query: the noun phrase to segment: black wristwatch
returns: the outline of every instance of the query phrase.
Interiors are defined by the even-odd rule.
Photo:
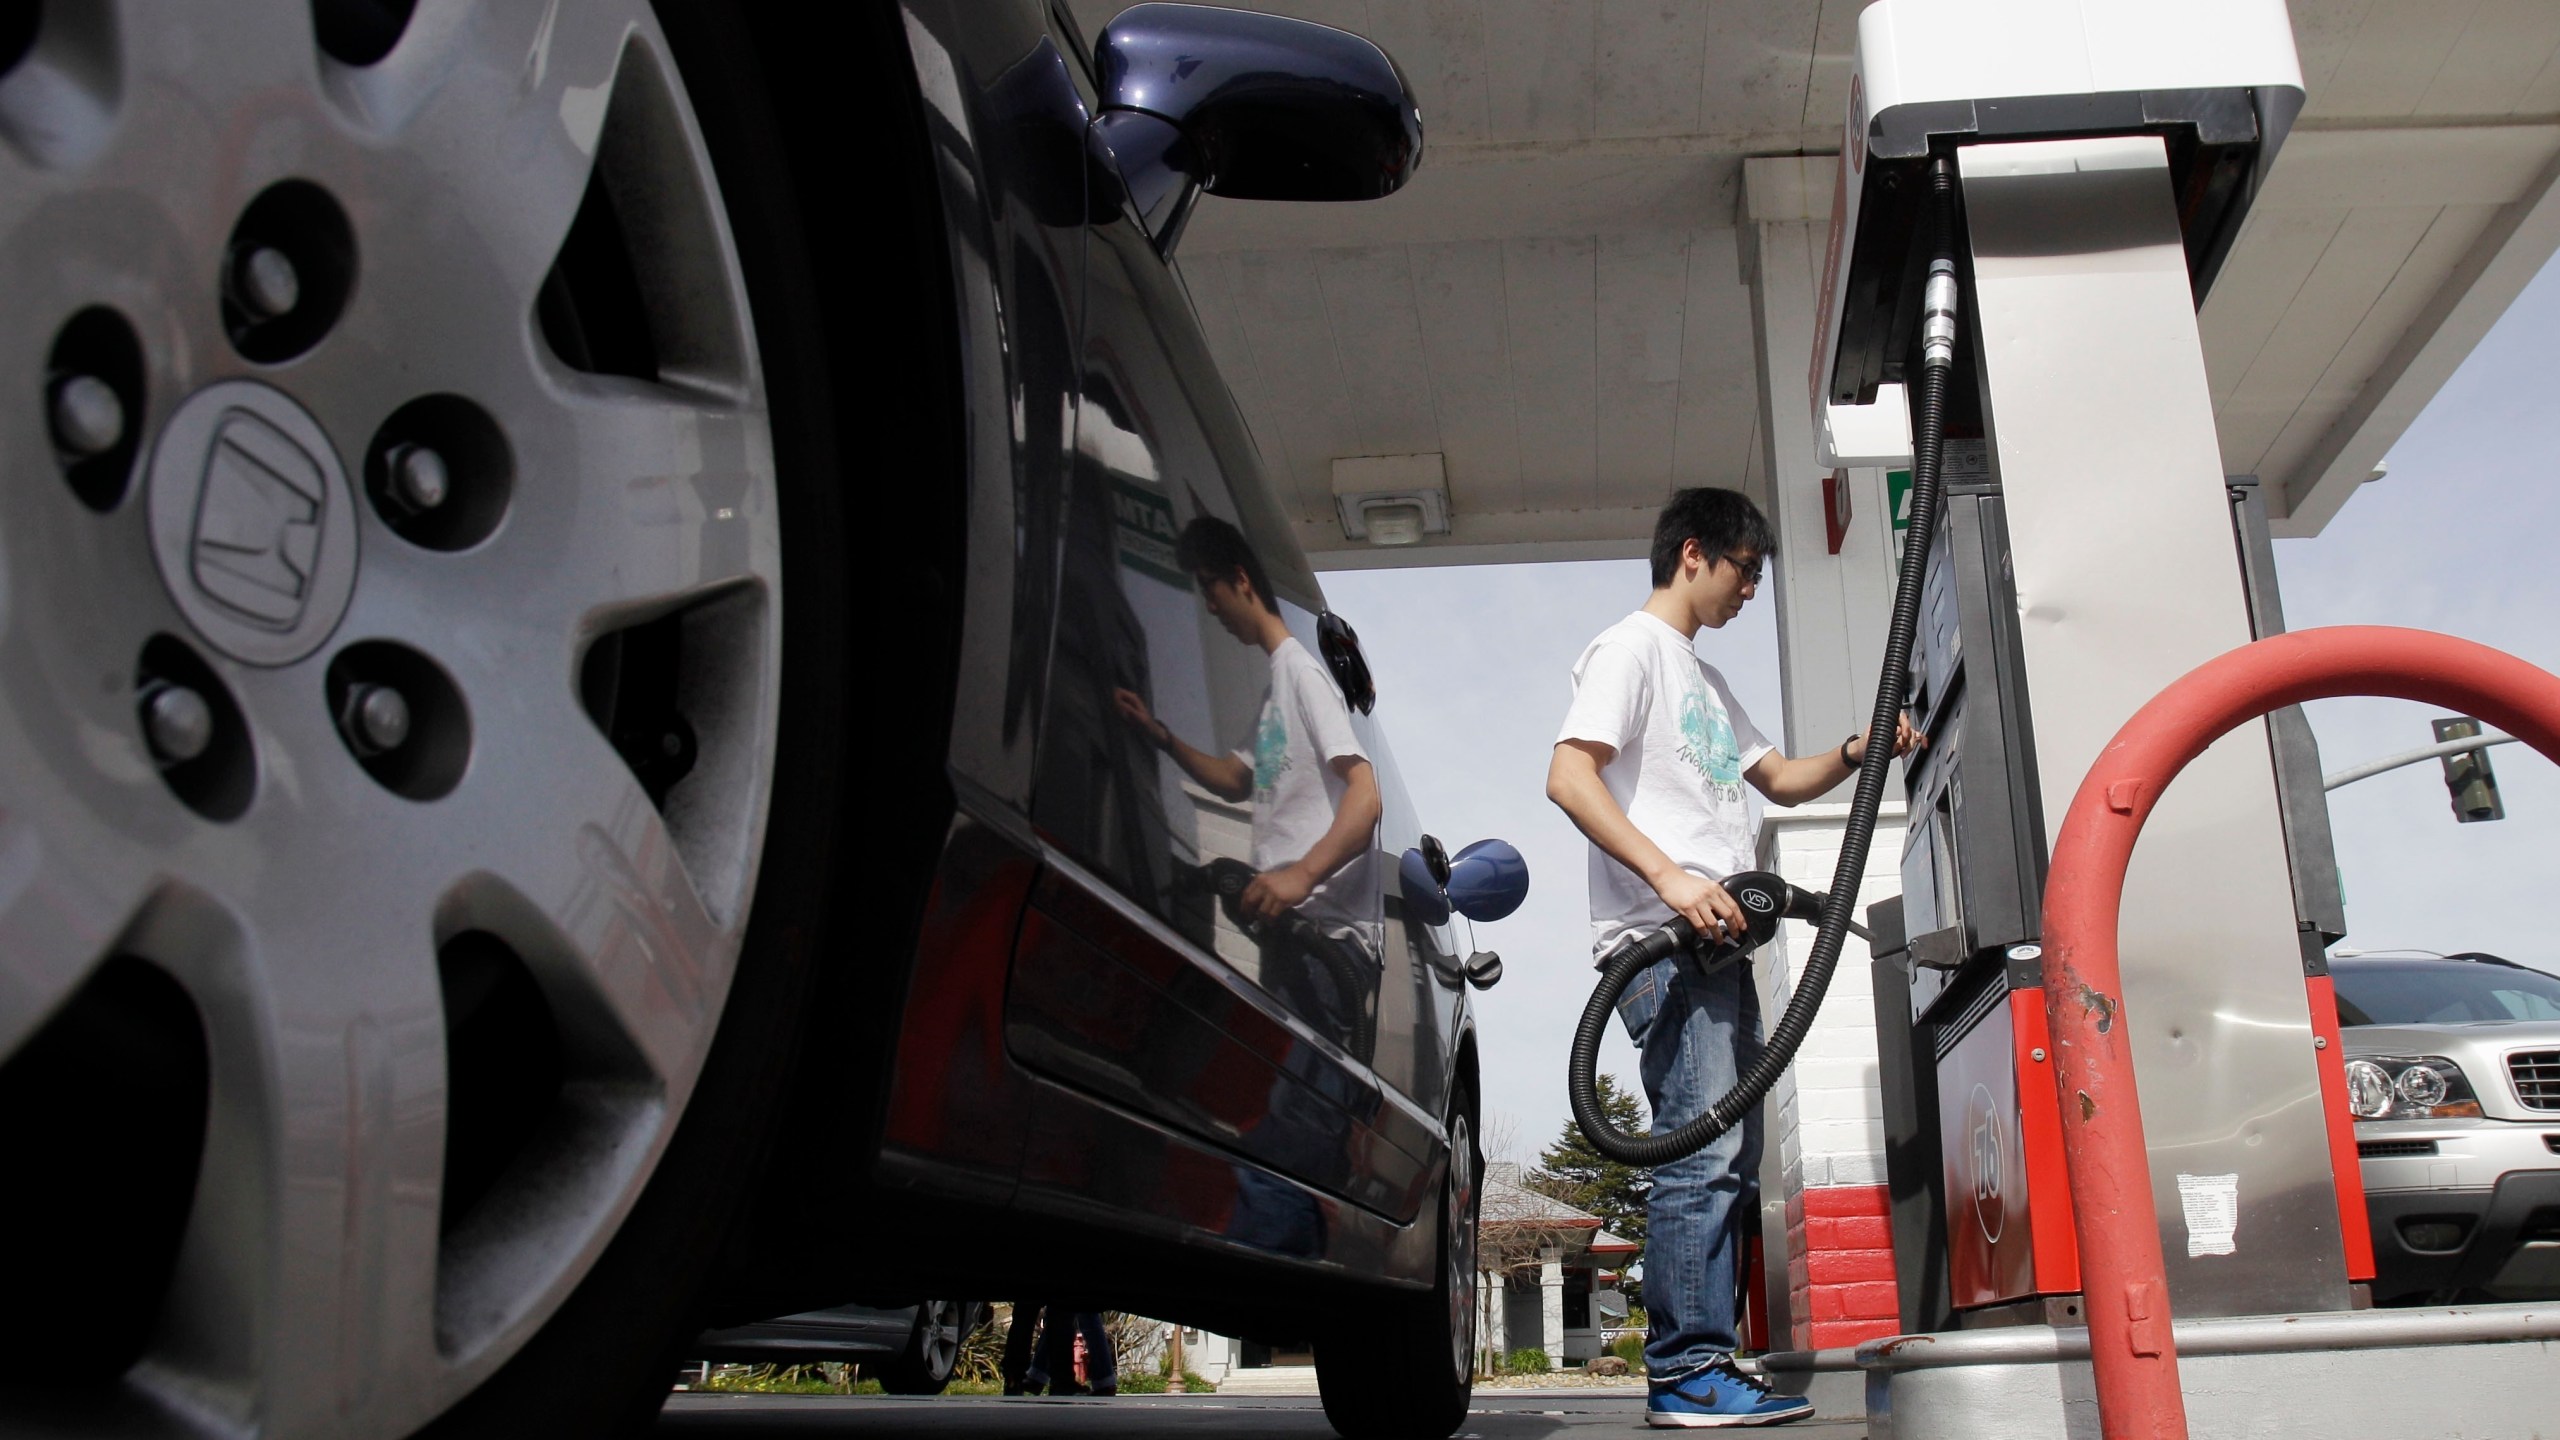
[[[1858,769],[1858,762],[1850,758],[1848,747],[1860,737],[1854,733],[1845,739],[1838,751],[1839,758],[1844,767],[1853,770]]]

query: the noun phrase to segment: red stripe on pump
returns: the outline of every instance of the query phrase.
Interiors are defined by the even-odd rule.
[[[2342,1237],[2350,1280],[2370,1283],[2376,1272],[2368,1211],[2361,1181],[2361,1168],[2344,1068],[2345,1059],[2331,976],[2323,975],[2306,979],[2311,1021],[2316,1039],[2315,1067],[2318,1071]]]

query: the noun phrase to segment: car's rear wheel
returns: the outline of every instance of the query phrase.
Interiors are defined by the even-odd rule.
[[[641,0],[545,7],[362,0],[156,1],[92,25],[79,6],[29,6],[26,44],[0,43],[1,386],[0,506],[0,1104],[99,1165],[46,1164],[0,1190],[0,1224],[39,1235],[0,1322],[19,1380],[0,1383],[0,1430],[39,1410],[54,1433],[406,1434],[441,1416],[454,1434],[594,1434],[653,1409],[665,1350],[760,1152],[834,870],[843,534],[819,378],[769,361],[818,349],[766,115],[732,26],[656,14]]]
[[[907,1346],[900,1354],[866,1367],[889,1394],[926,1395],[942,1393],[954,1376],[962,1347],[981,1312],[970,1302],[937,1300],[920,1303]]]
[[[1361,1314],[1364,1322],[1317,1341],[1315,1357],[1322,1402],[1327,1419],[1346,1440],[1438,1440],[1456,1431],[1466,1418],[1472,1393],[1478,1288],[1477,1261],[1480,1157],[1475,1149],[1473,1096],[1461,1093],[1452,1109],[1449,1154],[1439,1195],[1440,1244],[1437,1284],[1429,1294],[1402,1298]]]

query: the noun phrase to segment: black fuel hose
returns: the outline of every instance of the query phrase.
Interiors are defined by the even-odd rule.
[[[1685,919],[1623,939],[1603,957],[1601,978],[1575,1029],[1569,1064],[1569,1098],[1576,1124],[1596,1150],[1617,1163],[1653,1168],[1695,1154],[1753,1112],[1796,1055],[1827,991],[1856,903],[1901,715],[1926,563],[1941,506],[1944,426],[1956,320],[1954,238],[1955,179],[1950,161],[1940,156],[1931,167],[1930,205],[1934,244],[1923,308],[1921,372],[1913,421],[1914,459],[1910,518],[1866,747],[1833,883],[1821,900],[1815,941],[1790,1001],[1756,1057],[1731,1090],[1704,1112],[1665,1134],[1636,1135],[1616,1130],[1601,1110],[1596,1087],[1597,1053],[1618,1000],[1637,972],[1692,947],[1697,934]]]

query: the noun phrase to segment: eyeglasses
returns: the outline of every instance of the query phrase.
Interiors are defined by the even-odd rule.
[[[1729,553],[1720,557],[1727,563],[1733,565],[1740,575],[1744,588],[1756,587],[1764,577],[1765,557],[1753,557],[1748,560]]]

